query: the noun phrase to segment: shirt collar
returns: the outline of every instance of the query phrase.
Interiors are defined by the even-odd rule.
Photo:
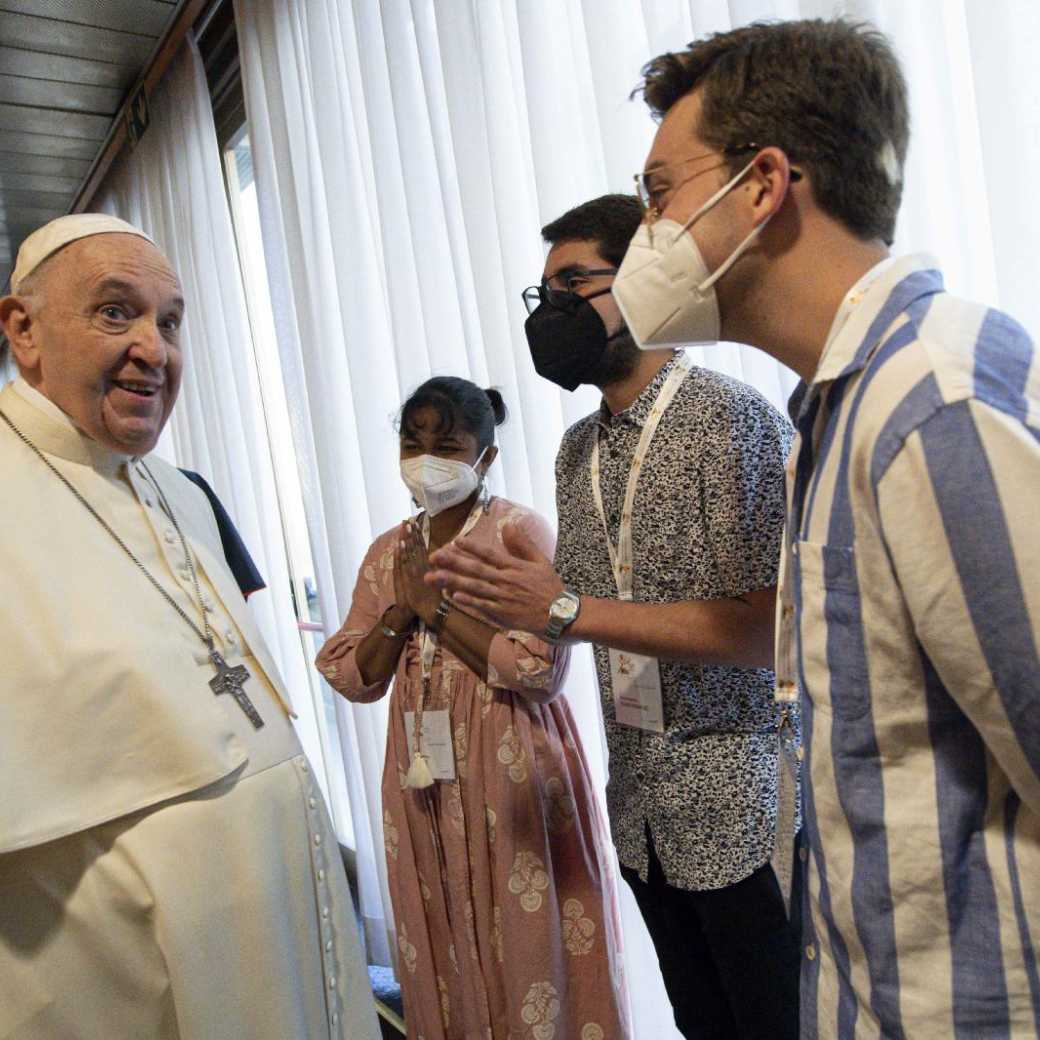
[[[69,416],[50,400],[19,376],[5,390],[0,400],[0,405],[27,438],[43,452],[76,463],[89,466],[107,475],[115,475],[121,467],[133,457],[115,452],[100,444],[78,429]]]
[[[633,402],[619,413],[612,414],[604,399],[600,402],[599,423],[605,427],[626,423],[641,429],[647,420],[659,393],[682,355],[683,350],[676,350],[671,358],[666,362]]]
[[[936,261],[925,253],[898,258],[886,258],[866,272],[848,291],[833,321],[820,362],[811,381],[812,386],[831,381],[864,367],[893,321],[918,297],[944,290]]]

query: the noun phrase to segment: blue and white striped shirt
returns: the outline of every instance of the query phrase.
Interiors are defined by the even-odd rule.
[[[782,574],[777,669],[781,696],[797,685],[803,709],[806,831],[809,843],[802,984],[802,1038],[982,1038],[1040,1037],[1040,559],[1040,359],[1024,330],[1005,314],[946,295],[940,274],[922,257],[880,264],[850,291],[842,307],[816,374],[799,405],[798,434],[788,467],[789,512]]]

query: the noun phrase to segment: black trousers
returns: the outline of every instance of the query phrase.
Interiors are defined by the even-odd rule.
[[[689,1040],[798,1040],[800,948],[796,926],[788,920],[778,882],[769,863],[738,883],[719,890],[689,891],[668,886],[648,832],[650,859],[647,883],[642,882],[637,872],[623,866],[620,871],[632,889],[657,952],[665,984],[679,1031]],[[793,892],[792,906],[800,894]]]

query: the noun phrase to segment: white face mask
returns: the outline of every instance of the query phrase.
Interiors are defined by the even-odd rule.
[[[631,242],[615,277],[613,292],[629,330],[640,347],[645,350],[681,345],[718,342],[720,334],[720,314],[714,285],[746,251],[768,222],[769,218],[753,229],[714,273],[710,273],[690,227],[730,192],[754,164],[754,159],[700,207],[683,226],[670,219],[657,220],[651,227],[642,223]]]
[[[486,452],[486,448],[472,466],[463,462],[426,454],[401,461],[400,468],[402,479],[415,500],[432,517],[464,501],[479,488],[483,478],[475,469]]]

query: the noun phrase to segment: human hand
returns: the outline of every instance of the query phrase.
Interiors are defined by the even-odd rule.
[[[432,568],[424,577],[427,584],[447,591],[453,602],[479,615],[502,630],[519,630],[542,636],[549,621],[549,607],[565,587],[552,563],[516,524],[503,527],[503,548],[482,546],[469,539],[461,539],[436,551],[429,560]]]
[[[423,581],[429,569],[429,558],[419,524],[411,521],[405,525],[398,543],[395,571],[395,587],[398,591],[398,604],[405,606],[427,624],[431,622],[443,598],[439,590]]]

